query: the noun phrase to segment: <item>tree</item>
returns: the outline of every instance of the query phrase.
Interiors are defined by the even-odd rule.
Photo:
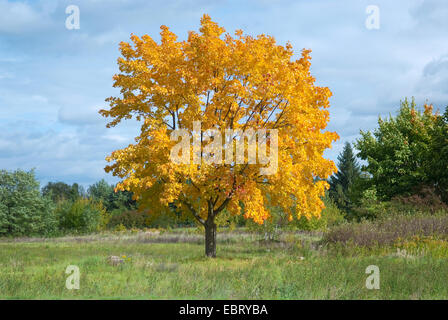
[[[63,182],[48,182],[46,186],[42,188],[42,195],[50,197],[55,202],[57,202],[65,200],[69,200],[74,201],[79,198],[82,194],[82,190],[76,182],[71,186]]]
[[[368,161],[368,165],[363,168],[372,175],[371,183],[375,186],[380,199],[389,200],[395,196],[410,195],[416,192],[424,186],[435,187],[439,178],[431,174],[431,164],[436,152],[433,147],[434,129],[437,125],[440,116],[433,114],[432,106],[424,105],[424,111],[417,110],[414,99],[409,102],[406,98],[401,104],[399,111],[396,117],[391,116],[385,120],[378,118],[378,128],[372,132],[361,132],[361,138],[357,140],[356,147],[360,151],[358,155],[361,159]]]
[[[87,233],[104,230],[111,216],[106,211],[101,202],[93,201],[87,198],[80,198],[74,201],[63,201],[59,202],[55,211],[58,218],[59,228],[64,232]]]
[[[12,235],[16,236],[21,235],[48,235],[56,231],[57,226],[57,222],[53,212],[54,207],[51,200],[41,195],[39,188],[39,183],[36,179],[33,171],[26,172],[21,170],[10,172],[1,169],[0,174],[0,235]]]
[[[339,208],[346,210],[350,208],[350,192],[352,187],[356,181],[360,178],[361,172],[360,167],[357,160],[350,143],[346,142],[343,150],[338,157],[338,172],[330,178],[330,195],[334,201],[335,201]]]
[[[111,163],[105,169],[122,179],[115,189],[132,191],[142,207],[167,207],[171,202],[185,214],[192,215],[205,230],[205,252],[208,257],[216,257],[216,218],[225,208],[234,216],[243,213],[245,218],[261,224],[270,216],[266,208],[268,194],[270,205],[282,208],[290,220],[293,220],[292,204],[299,203],[296,216],[319,216],[324,205],[321,199],[328,187],[328,182],[314,178],[327,179],[336,169],[333,162],[323,158],[323,152],[339,137],[336,133],[323,131],[329,119],[329,104],[330,90],[325,87],[318,87],[310,73],[310,50],[303,50],[300,59],[292,61],[293,51],[289,42],[285,47],[277,44],[272,36],[260,35],[255,38],[236,30],[234,38],[204,14],[199,32],[190,32],[187,40],[181,41],[165,26],[161,27],[161,43],[159,44],[146,34],[141,38],[131,35],[132,43],[120,42],[121,57],[117,60],[121,74],[114,75],[114,87],[120,88],[121,96],[107,98],[111,108],[99,111],[103,116],[112,118],[107,127],[113,127],[125,119],[134,118],[141,123],[141,132],[135,143],[112,153],[107,159]],[[210,145],[221,145],[227,150],[239,152],[261,131],[266,129],[266,135],[258,135],[258,141],[266,141],[266,151],[260,161],[261,149],[257,147],[258,162],[244,153],[244,161],[223,159],[221,152],[210,151]],[[171,161],[172,152],[178,144],[179,131],[188,137],[183,141],[187,147],[180,150],[186,162]],[[226,129],[231,129],[235,135],[226,135]],[[269,150],[269,162],[265,157]],[[193,135],[193,146],[190,139]]]
[[[114,192],[114,188],[113,185],[110,185],[103,179],[99,181],[90,186],[87,190],[89,197],[97,199],[106,200],[110,197],[110,194]]]
[[[135,201],[132,198],[132,193],[127,191],[119,191],[115,192],[113,185],[109,184],[103,179],[88,187],[87,193],[89,197],[95,200],[98,200],[102,202],[108,212],[119,209],[124,209],[128,210],[135,209],[136,205]]]
[[[431,143],[428,154],[428,164],[427,166],[429,179],[444,202],[448,204],[448,106],[447,106],[443,115],[437,115],[436,118],[435,124],[431,133]]]

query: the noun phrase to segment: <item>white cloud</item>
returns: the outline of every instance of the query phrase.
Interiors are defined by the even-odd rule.
[[[80,106],[78,107],[60,107],[58,114],[58,120],[63,123],[73,125],[89,125],[96,124],[101,125],[105,122],[101,115],[97,112],[102,108],[94,106],[88,107]]]
[[[48,103],[48,99],[46,97],[39,95],[33,95],[31,98],[32,100],[37,102],[40,103],[44,103],[44,104]]]
[[[0,80],[7,79],[12,79],[15,77],[10,73],[0,73]]]
[[[129,120],[111,129],[104,128],[106,121],[97,112],[106,97],[119,95],[118,90],[112,88],[112,75],[117,72],[118,41],[128,41],[131,32],[138,35],[148,34],[158,41],[161,23],[167,25],[182,39],[186,38],[188,30],[197,30],[201,14],[207,13],[230,33],[239,28],[252,35],[263,33],[274,35],[280,44],[290,41],[298,54],[302,48],[312,48],[312,73],[319,85],[328,86],[332,92],[329,130],[338,132],[341,138],[327,154],[334,160],[346,141],[353,141],[358,135],[360,129],[369,130],[377,126],[377,115],[394,114],[404,96],[416,96],[419,103],[427,99],[448,104],[448,43],[445,38],[448,26],[447,9],[444,0],[377,1],[380,11],[381,25],[379,30],[370,31],[365,28],[366,6],[372,3],[367,0],[337,2],[329,0],[301,1],[279,0],[225,1],[194,1],[182,0],[169,2],[160,0],[112,1],[68,0],[0,1],[0,31],[2,38],[0,45],[0,126],[0,168],[37,167],[39,176],[43,179],[92,182],[101,177],[113,178],[102,171],[105,164],[104,157],[112,151],[133,142],[132,138],[138,134],[139,125]],[[73,3],[80,7],[81,30],[69,30],[65,28],[65,7]]]
[[[415,88],[418,95],[421,100],[428,99],[428,102],[436,104],[440,108],[444,108],[448,103],[448,54],[444,54],[428,62],[423,69],[420,79]]]
[[[0,24],[0,33],[9,33],[18,34],[23,32],[32,31],[42,26],[47,25],[47,21],[43,15],[28,4],[23,2],[11,2],[4,0],[0,0],[0,11],[1,15]]]

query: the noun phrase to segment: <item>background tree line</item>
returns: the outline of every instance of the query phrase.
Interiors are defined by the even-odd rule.
[[[188,221],[177,219],[175,208],[171,208],[172,214],[167,216],[151,214],[147,211],[141,212],[137,210],[137,203],[132,198],[132,193],[127,191],[115,191],[113,186],[102,179],[85,189],[77,183],[70,185],[63,182],[50,182],[40,189],[40,184],[35,175],[34,170],[28,171],[18,170],[11,172],[1,169],[0,174],[0,236],[51,236],[67,234],[78,234],[95,232],[110,229],[140,228],[152,226],[157,227],[163,227],[188,224]]]
[[[448,212],[448,106],[443,114],[434,113],[431,106],[425,105],[421,111],[414,102],[406,99],[401,103],[397,115],[378,120],[378,127],[372,132],[361,132],[361,136],[354,144],[357,154],[351,144],[347,142],[337,160],[338,172],[329,179],[330,188],[324,200],[325,206],[320,218],[315,217],[298,219],[290,223],[286,214],[276,206],[267,206],[271,216],[262,226],[244,219],[242,215],[234,216],[225,211],[217,222],[219,226],[235,227],[242,226],[264,233],[265,237],[272,238],[283,228],[296,228],[304,230],[324,229],[347,220],[373,219],[396,212]],[[130,191],[115,191],[114,186],[102,180],[90,185],[86,190],[76,183],[70,185],[63,182],[50,182],[41,189],[33,171],[26,172],[21,170],[11,172],[0,170],[0,236],[26,236],[39,235],[48,236],[66,234],[90,233],[108,229],[121,230],[132,228],[196,226],[194,217],[181,214],[174,204],[165,209],[157,208],[141,210]],[[358,162],[358,156],[366,164],[362,165]]]

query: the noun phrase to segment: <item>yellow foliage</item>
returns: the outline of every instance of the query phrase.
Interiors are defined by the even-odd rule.
[[[110,109],[99,111],[103,116],[111,118],[108,128],[117,125],[121,120],[133,118],[141,122],[141,132],[134,143],[123,149],[114,151],[107,159],[111,163],[105,170],[123,179],[117,186],[117,190],[131,190],[144,206],[150,206],[153,212],[161,211],[173,202],[185,212],[193,213],[198,220],[207,221],[225,208],[233,214],[240,214],[243,202],[245,217],[261,224],[270,216],[266,208],[268,194],[270,204],[284,209],[291,219],[293,214],[291,208],[296,204],[298,216],[319,216],[323,206],[321,199],[329,185],[324,181],[316,181],[316,177],[325,179],[337,170],[334,163],[324,158],[323,153],[338,137],[337,133],[324,131],[329,120],[329,88],[315,86],[315,80],[310,73],[310,50],[303,50],[300,60],[292,60],[293,52],[291,44],[284,46],[278,45],[273,37],[263,34],[256,37],[249,36],[238,30],[233,37],[204,14],[199,32],[190,32],[187,40],[181,41],[165,26],[161,27],[161,43],[157,42],[147,35],[141,37],[131,36],[132,43],[122,42],[119,47],[122,55],[118,60],[120,73],[114,76],[114,87],[121,89],[121,97],[109,97]],[[278,172],[272,175],[259,176],[260,164],[193,164],[176,164],[170,161],[170,151],[176,142],[170,140],[171,131],[180,128],[192,133],[194,121],[201,121],[202,130],[214,128],[219,130],[278,129]]]

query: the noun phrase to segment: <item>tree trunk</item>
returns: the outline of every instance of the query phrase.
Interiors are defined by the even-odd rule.
[[[214,224],[214,220],[208,219],[204,225],[205,229],[205,252],[207,257],[210,257],[215,258],[216,256],[216,231],[217,227],[215,223]]]

